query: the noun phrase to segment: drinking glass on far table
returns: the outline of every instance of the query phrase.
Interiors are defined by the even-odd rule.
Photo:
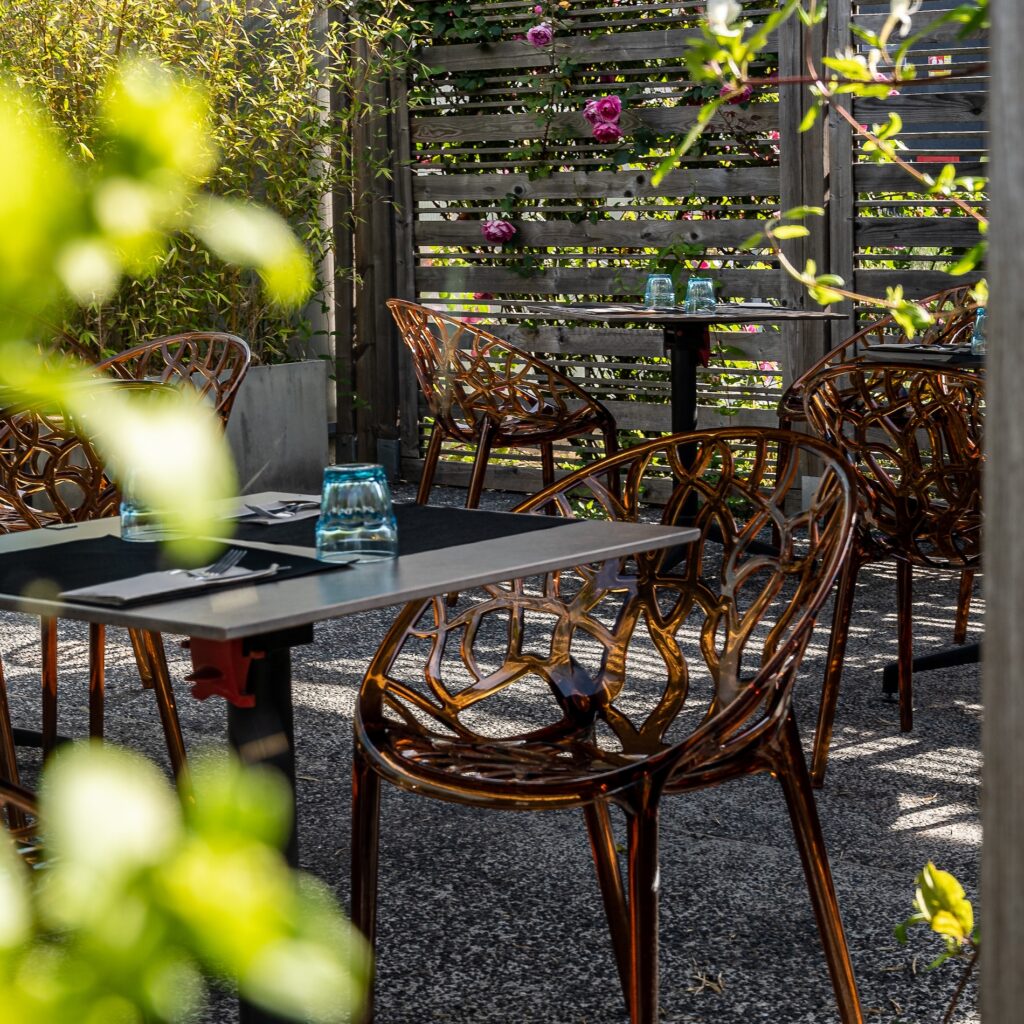
[[[130,477],[125,479],[122,485],[122,495],[120,505],[120,535],[122,540],[134,542],[153,542],[168,538],[168,533],[162,517],[143,503],[134,492],[134,484]]]
[[[982,306],[976,310],[974,327],[971,340],[971,351],[972,355],[986,355],[986,308]]]
[[[675,291],[671,275],[652,274],[647,277],[644,302],[645,306],[652,308],[665,307],[671,307],[675,305]]]
[[[373,464],[349,464],[326,467],[324,473],[320,515],[316,528],[317,559],[330,562],[377,561],[395,558],[398,553],[397,526],[389,487],[383,466]]]
[[[714,288],[714,283],[711,279],[694,277],[688,280],[685,301],[685,312],[693,313],[714,311],[717,307]]]

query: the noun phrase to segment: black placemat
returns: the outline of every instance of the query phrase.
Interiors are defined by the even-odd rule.
[[[398,525],[400,555],[408,555],[537,531],[565,525],[574,521],[560,516],[532,515],[410,504],[396,504],[394,508]],[[240,522],[234,537],[237,541],[315,547],[316,517],[268,525]]]
[[[109,536],[63,543],[0,555],[0,593],[53,597],[64,591],[89,587],[181,566],[168,560],[166,547],[158,543],[127,542]],[[559,527],[574,521],[562,517],[463,510],[456,508],[403,504],[395,506],[401,554],[407,555]],[[266,527],[241,523],[234,539],[244,545],[252,541],[271,544],[315,547],[315,517]],[[276,581],[345,567],[311,558],[250,547],[239,564],[243,569],[262,570],[276,562],[288,565],[267,579]],[[215,561],[219,551],[185,568],[192,568]],[[167,600],[183,596],[169,592]]]
[[[39,597],[54,597],[63,591],[93,586],[180,566],[168,561],[166,549],[159,543],[126,542],[117,537],[108,536],[75,541],[0,555],[0,592],[8,594],[28,594]],[[281,567],[269,580],[279,580],[343,568],[343,566],[289,554],[283,561],[289,568]],[[256,570],[269,568],[274,562],[282,563],[282,556],[275,551],[249,549],[239,564],[242,568]],[[212,563],[221,553],[216,552],[202,561],[196,561],[190,568]],[[170,592],[166,599],[180,598],[184,595]]]

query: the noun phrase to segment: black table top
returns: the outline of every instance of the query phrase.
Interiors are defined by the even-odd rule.
[[[435,545],[429,550],[415,550],[390,561],[346,566],[333,571],[205,592],[174,600],[124,607],[105,607],[68,602],[34,588],[18,593],[0,592],[0,609],[223,640],[256,635],[449,592],[643,551],[671,547],[697,539],[698,531],[645,524],[579,520],[551,529],[537,529],[526,534],[502,530],[502,523],[520,517],[504,513],[452,509],[452,518],[460,541],[457,547]],[[0,536],[0,556],[41,547],[119,535],[118,519],[108,518],[56,530],[40,529]],[[245,541],[246,546],[281,554],[314,555],[310,547],[277,543],[273,526],[266,528],[266,543]],[[300,496],[266,491],[246,499],[261,505]],[[425,529],[437,530],[446,513],[433,508],[424,515]],[[467,515],[487,518],[486,528],[466,531],[464,520]]]
[[[689,313],[681,306],[651,308],[639,303],[574,303],[529,302],[516,304],[526,311],[553,318],[595,321],[641,321],[666,324],[688,323],[709,325],[737,323],[756,323],[826,321],[847,319],[846,313],[798,309],[763,304],[735,303],[719,304],[713,312]]]

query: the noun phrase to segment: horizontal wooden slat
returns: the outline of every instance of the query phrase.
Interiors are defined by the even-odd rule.
[[[963,26],[957,23],[938,25],[940,12],[920,12],[912,21],[912,31],[914,35],[927,31],[926,43],[933,40],[948,42],[956,46],[966,46],[970,40],[976,46],[985,44],[985,36],[975,36],[963,41],[958,38]],[[872,32],[879,32],[885,23],[887,14],[858,14],[853,20],[856,25]],[[894,34],[894,40],[900,42],[898,34]]]
[[[900,167],[890,164],[858,163],[853,166],[854,186],[857,192],[899,192],[912,193],[926,188]],[[988,165],[976,162],[954,161],[957,175],[962,177],[977,176],[986,177]],[[918,163],[914,166],[922,172],[935,177],[941,169],[942,164],[929,163],[923,164]],[[951,152],[950,158],[958,155]]]
[[[679,243],[713,247],[738,247],[764,226],[764,220],[748,219],[693,220],[615,219],[607,217],[593,223],[586,220],[576,223],[562,218],[543,221],[517,220],[516,245],[536,248],[553,247],[563,248],[592,246],[643,248],[660,247]],[[481,234],[482,220],[458,221],[421,220],[415,224],[415,240],[422,245],[451,245],[474,246],[486,245]]]
[[[414,117],[410,119],[413,139],[415,143],[446,142],[464,140],[512,142],[540,138],[548,131],[560,138],[592,138],[592,128],[584,118],[582,106],[579,111],[554,114],[549,128],[534,114],[493,114]],[[664,108],[651,107],[622,112],[620,123],[623,131],[628,137],[642,127],[659,134],[674,134],[684,132],[695,123],[700,107],[696,105]],[[779,128],[777,104],[754,104],[746,108],[730,108],[727,115],[718,114],[710,123],[709,130],[736,128],[748,132],[766,132]]]
[[[955,246],[968,247],[977,243],[980,239],[977,221],[967,217],[871,217],[856,219],[854,237],[856,245],[885,247],[904,246],[931,246],[940,247]]]
[[[907,125],[925,122],[957,124],[984,120],[987,112],[987,95],[983,92],[964,92],[944,94],[925,93],[917,94],[907,91],[900,95],[881,100],[871,99],[856,100],[854,104],[854,116],[867,123],[886,122],[889,111],[898,114]]]
[[[937,270],[860,270],[855,272],[855,288],[859,292],[874,296],[885,296],[887,287],[901,285],[908,297],[919,298],[934,294],[945,289],[972,283],[982,276],[980,272],[955,277]]]
[[[713,197],[734,196],[777,196],[779,192],[779,170],[775,167],[716,167],[670,172],[657,187],[652,182],[653,173],[639,170],[579,172],[557,172],[547,177],[531,180],[526,174],[442,174],[431,172],[413,174],[413,186],[416,199],[432,201],[484,199],[498,200],[510,194],[521,200],[538,199],[605,199],[611,196],[629,198],[695,196]]]
[[[633,330],[589,328],[546,327],[532,329],[514,325],[486,325],[487,330],[526,350],[542,354],[596,355],[646,357],[659,357],[664,355],[663,331],[638,329]],[[774,361],[780,359],[785,348],[781,332],[765,330],[757,333],[741,331],[712,331],[713,346],[728,346],[741,349],[748,359]]]
[[[471,292],[484,291],[496,294],[532,295],[561,295],[638,296],[643,293],[647,272],[629,268],[556,268],[530,276],[522,276],[502,267],[420,267],[416,269],[417,288],[423,292]],[[757,296],[768,297],[777,294],[780,285],[778,271],[769,270],[759,271],[726,270],[713,272],[714,279],[722,282],[722,290],[728,296]]]
[[[420,49],[417,56],[427,68],[452,72],[549,67],[552,55],[569,58],[576,63],[598,63],[603,64],[677,57],[685,50],[687,43],[699,34],[692,29],[665,29],[654,31],[632,31],[600,36],[592,39],[582,36],[557,35],[551,47],[538,48],[523,40],[511,40],[488,44],[475,43],[429,46]],[[771,51],[775,45],[773,36],[765,49]]]

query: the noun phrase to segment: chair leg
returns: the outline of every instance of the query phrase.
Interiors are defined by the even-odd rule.
[[[56,744],[58,721],[57,626],[57,620],[45,616],[41,621],[41,670],[42,692],[42,746],[44,757],[48,757],[52,752]]]
[[[354,751],[352,775],[351,894],[351,915],[354,925],[363,933],[373,954],[375,944],[379,853],[380,779],[357,744]],[[356,1024],[372,1024],[374,1014],[373,977],[371,973],[362,1015],[356,1017]]]
[[[145,648],[144,631],[137,629],[129,629],[128,632],[139,673],[141,684],[144,689],[152,689],[154,685],[153,673],[150,668],[149,661]]]
[[[659,974],[658,893],[659,883],[658,842],[658,803],[656,796],[643,802],[642,806],[628,813],[629,831],[629,863],[628,904],[630,923],[631,962],[629,1008],[631,1024],[657,1024],[659,1015],[658,1000]]]
[[[13,730],[11,723],[4,672],[2,662],[0,662],[0,777],[17,785],[20,781],[17,764]],[[13,830],[22,828],[27,824],[23,811],[14,807],[9,807],[7,811],[8,826]]]
[[[974,576],[974,570],[965,570],[961,573],[953,641],[957,645],[965,644],[972,599]]]
[[[861,562],[852,551],[843,567],[835,597],[833,620],[821,700],[814,742],[811,774],[812,784],[819,788],[823,785],[837,704],[857,580]]]
[[[485,420],[482,427],[475,458],[465,508],[472,509],[478,507],[479,501],[483,488],[491,450],[493,443],[493,428],[489,420]]]
[[[780,752],[775,768],[775,773],[783,788],[812,903],[825,952],[842,1024],[862,1024],[863,1020],[854,976],[819,820],[794,716],[790,710],[781,737]]]
[[[101,624],[89,623],[89,734],[92,739],[102,739],[104,730],[105,678],[105,627]]]
[[[140,636],[146,660],[154,682],[154,689],[170,761],[175,777],[181,782],[187,778],[187,755],[179,719],[161,634],[157,632],[144,631]]]
[[[897,565],[898,666],[898,676],[900,727],[902,732],[912,731],[913,723],[913,602],[912,567],[910,563],[899,561]]]
[[[438,462],[440,457],[443,439],[440,427],[436,421],[433,425],[420,481],[416,500],[418,504],[427,504]]]
[[[540,446],[542,473],[542,484],[545,489],[553,484],[555,479],[555,472],[553,442],[542,442]]]
[[[608,805],[603,800],[593,804],[585,805],[583,809],[595,865],[597,877],[611,934],[612,943],[624,996],[628,1004],[630,997],[630,922],[623,883],[619,865]]]
[[[613,423],[602,428],[605,453],[605,457],[610,458],[619,452],[617,429]],[[617,496],[620,492],[620,475],[617,469],[609,473],[608,486]]]

